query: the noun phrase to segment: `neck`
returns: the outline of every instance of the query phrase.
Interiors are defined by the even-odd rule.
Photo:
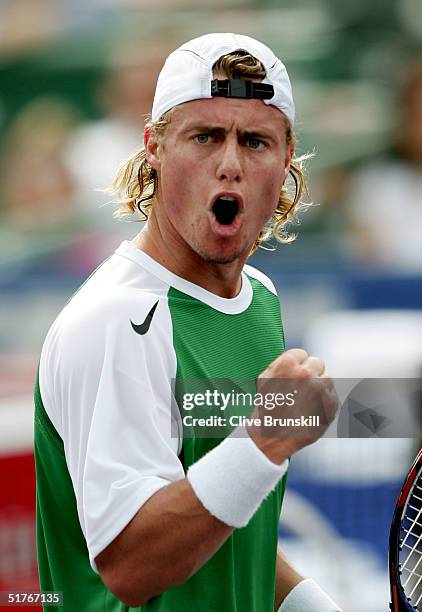
[[[134,245],[173,273],[221,297],[228,298],[234,298],[241,290],[241,271],[248,256],[248,252],[230,263],[212,263],[205,260],[199,255],[185,242],[181,236],[162,227],[152,209],[146,225],[133,241]]]

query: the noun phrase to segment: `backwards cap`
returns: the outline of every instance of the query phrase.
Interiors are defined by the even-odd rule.
[[[211,98],[216,95],[225,95],[229,97],[248,97],[261,98],[265,103],[274,106],[284,113],[292,125],[294,125],[295,111],[290,80],[286,68],[279,58],[264,44],[248,36],[229,33],[213,33],[196,38],[182,45],[168,56],[158,78],[152,109],[152,120],[157,120],[166,112],[175,106],[193,100]],[[242,49],[261,61],[266,71],[266,78],[262,81],[268,91],[262,95],[249,91],[249,95],[230,93],[230,84],[234,84],[234,90],[239,81],[220,81],[227,84],[227,93],[216,93],[216,87],[212,88],[213,76],[212,69],[215,62],[222,56]]]

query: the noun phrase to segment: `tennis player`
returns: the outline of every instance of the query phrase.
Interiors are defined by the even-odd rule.
[[[273,284],[264,274],[246,264],[249,255],[270,235],[283,239],[283,224],[297,209],[305,179],[294,160],[294,107],[290,83],[284,64],[265,45],[245,35],[209,34],[186,43],[168,56],[157,82],[151,120],[145,129],[144,146],[121,170],[114,185],[124,193],[119,213],[141,211],[149,219],[136,239],[125,243],[90,277],[53,323],[43,346],[36,389],[35,444],[37,479],[37,529],[39,572],[42,591],[63,591],[63,611],[118,612],[131,609],[159,612],[301,612],[334,612],[340,609],[313,580],[301,577],[278,550],[278,525],[290,455],[319,438],[335,415],[336,403],[322,361],[297,348],[285,352],[279,302]],[[222,439],[196,435],[183,426],[180,382],[190,378],[269,381],[306,379],[311,383],[300,408],[302,413],[325,418],[324,425],[301,436],[291,436],[280,427],[268,437],[258,423],[266,407],[254,405],[253,421]],[[284,185],[290,171],[298,187],[292,199]],[[272,413],[281,417],[286,409],[276,408]]]

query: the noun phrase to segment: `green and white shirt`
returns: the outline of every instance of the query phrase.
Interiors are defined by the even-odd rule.
[[[130,609],[112,595],[99,578],[94,558],[120,533],[145,502],[162,487],[185,477],[188,467],[219,442],[215,439],[185,437],[172,381],[176,379],[254,379],[285,349],[278,297],[270,280],[255,268],[244,266],[241,291],[234,299],[222,298],[175,275],[127,241],[79,289],[54,322],[43,345],[35,394],[35,453],[37,477],[37,540],[41,590],[63,591],[65,612],[117,612]],[[274,603],[275,567],[279,517],[285,483],[285,478],[263,503],[246,528],[236,529],[222,547],[192,578],[135,609],[160,612],[272,612]]]

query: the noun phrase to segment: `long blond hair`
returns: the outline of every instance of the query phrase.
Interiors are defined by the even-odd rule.
[[[147,163],[145,147],[142,147],[120,167],[110,190],[124,195],[117,202],[119,207],[114,214],[118,218],[123,218],[139,212],[139,220],[147,220],[155,200],[158,181],[157,172]],[[290,180],[282,186],[277,207],[268,223],[262,228],[251,250],[251,254],[258,248],[263,246],[263,242],[273,237],[279,242],[288,243],[295,239],[297,235],[288,233],[286,226],[296,220],[300,211],[309,207],[310,203],[302,202],[302,195],[307,192],[306,180],[303,169],[303,162],[311,156],[307,155],[291,161],[289,174]],[[227,78],[265,78],[266,72],[262,63],[253,56],[244,51],[237,51],[221,57],[213,66],[213,72],[223,75]],[[158,140],[163,139],[167,128],[171,120],[172,109],[155,121],[149,120],[146,127],[155,131]],[[284,117],[286,129],[286,144],[295,143],[296,139],[294,131],[288,119]]]

